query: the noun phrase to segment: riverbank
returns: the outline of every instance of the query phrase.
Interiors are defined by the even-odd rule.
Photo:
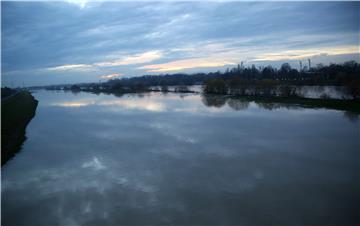
[[[2,122],[1,131],[2,136],[1,147],[1,165],[5,164],[6,162],[20,150],[22,143],[26,140],[25,131],[26,127],[31,120],[35,115],[36,107],[37,109],[38,102],[28,91],[22,91],[14,95],[1,102],[1,118]]]

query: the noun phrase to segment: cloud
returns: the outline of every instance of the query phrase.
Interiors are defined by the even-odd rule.
[[[109,67],[125,65],[140,64],[147,63],[161,58],[163,55],[161,51],[149,51],[141,54],[133,55],[124,57],[121,59],[113,61],[101,62],[93,64],[96,66],[105,67]]]
[[[53,67],[49,67],[44,70],[53,71],[67,71],[71,70],[76,71],[87,71],[92,69],[93,68],[92,65],[84,64],[68,64],[66,65],[62,65]]]
[[[114,61],[96,62],[98,63],[88,64],[68,64],[45,68],[45,70],[50,71],[85,71],[94,70],[98,68],[99,67],[111,67],[127,65],[147,63],[161,58],[163,54],[159,51],[149,51],[139,54],[126,56],[119,60]],[[114,74],[106,75],[100,77],[106,78],[110,78],[120,76],[124,74],[115,73]]]
[[[144,69],[148,72],[163,72],[174,71],[178,71],[186,69],[199,68],[218,67],[235,64],[235,62],[227,61],[222,59],[210,58],[192,58],[188,59],[173,61],[167,63],[159,64],[146,65],[138,68],[140,69]]]
[[[320,56],[332,56],[336,55],[353,54],[360,54],[359,50],[359,46],[346,46],[348,47],[332,48],[308,49],[288,50],[270,53],[265,54],[254,57],[256,58],[252,61],[269,61],[290,60],[298,60]]]
[[[155,28],[149,33],[145,35],[145,39],[160,39],[165,36],[171,35],[180,35],[179,33],[175,34],[175,32],[180,30],[183,28],[188,26],[187,22],[191,16],[191,15],[187,13],[182,15],[176,16],[169,20],[167,23],[161,24]]]
[[[68,3],[77,5],[82,8],[84,8],[87,2],[86,0],[66,0],[67,3],[68,1]]]
[[[188,72],[200,67],[205,72],[220,70],[225,66],[241,61],[259,64],[264,61],[275,66],[277,61],[285,61],[324,54],[329,54],[318,59],[327,65],[330,56],[348,55],[348,57],[332,57],[330,62],[340,62],[345,59],[358,60],[358,53],[354,58],[353,50],[341,51],[343,47],[359,46],[359,2],[201,2],[119,2],[74,0],[66,2],[2,2],[2,79],[7,84],[21,85],[25,79],[27,85],[54,84],[68,82],[94,82],[102,75],[114,74],[119,71],[127,75],[136,76],[148,73],[179,71]]]
[[[117,73],[112,73],[114,74],[104,75],[100,76],[100,78],[105,79],[111,79],[119,77],[124,75],[125,74]]]

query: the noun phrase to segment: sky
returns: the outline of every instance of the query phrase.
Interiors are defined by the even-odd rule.
[[[105,81],[109,79],[153,74],[209,72],[218,70],[223,71],[228,67],[233,67],[242,62],[247,66],[270,66],[278,67],[285,62],[290,63],[292,67],[299,68],[299,60],[306,66],[307,58],[311,59],[313,65],[319,64],[342,63],[349,60],[359,61],[359,26],[360,2],[222,2],[218,1],[204,2],[108,2],[104,1],[94,2],[72,0],[63,2],[1,2],[1,72],[2,86],[26,86],[73,83]]]

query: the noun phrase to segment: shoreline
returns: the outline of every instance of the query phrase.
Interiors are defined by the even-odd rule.
[[[26,139],[26,127],[36,114],[36,110],[38,102],[29,92],[25,91],[21,91],[6,99],[1,102],[2,112],[1,119],[2,117],[2,122],[1,131],[2,135],[1,148],[1,164],[2,166],[18,152],[20,151],[23,143]]]

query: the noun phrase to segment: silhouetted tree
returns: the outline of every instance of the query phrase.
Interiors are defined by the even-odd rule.
[[[276,95],[276,89],[278,85],[278,82],[274,80],[266,79],[265,80],[259,81],[256,87],[257,87],[257,91],[256,94],[258,95],[271,96]]]
[[[229,93],[233,95],[245,95],[246,93],[246,91],[249,87],[248,81],[247,80],[243,80],[236,76],[237,77],[231,78],[228,84],[229,88]]]
[[[286,63],[284,63],[283,65],[282,63],[280,70],[279,69],[279,74],[281,79],[286,79],[289,74],[291,70],[291,68],[290,64]]]
[[[118,91],[123,91],[124,89],[123,85],[121,84],[123,83],[117,83],[113,85],[112,88],[113,90]]]
[[[205,81],[203,87],[203,91],[204,93],[213,94],[227,94],[228,92],[228,88],[224,80],[219,78],[220,79],[212,79]]]
[[[289,85],[281,85],[279,90],[280,92],[280,96],[285,97],[287,97],[296,96],[296,92],[295,88]]]
[[[161,92],[168,92],[169,90],[168,86],[164,85],[162,85],[161,88]]]
[[[300,72],[296,69],[292,69],[289,63],[282,64],[279,70],[270,66],[258,69],[255,65],[246,68],[242,64],[228,69],[224,72],[197,73],[190,75],[180,73],[176,74],[154,75],[145,75],[140,77],[136,77],[117,79],[113,79],[105,83],[102,83],[100,87],[94,83],[87,86],[85,90],[93,91],[100,90],[103,92],[106,90],[110,91],[119,84],[117,90],[121,87],[124,92],[146,92],[150,86],[160,86],[162,92],[168,92],[168,86],[187,86],[193,84],[203,85],[203,92],[215,94],[248,95],[263,95],[268,96],[274,95],[274,90],[279,89],[279,95],[289,96],[296,95],[292,87],[300,85],[313,85],[322,86],[327,85],[342,86],[346,87],[347,94],[355,99],[359,99],[359,84],[360,64],[354,61],[350,61],[342,64],[319,65],[308,70],[304,67]],[[47,89],[59,89],[59,86],[48,86]],[[82,88],[84,88],[84,84],[81,84]]]
[[[81,90],[79,86],[77,85],[72,85],[70,89],[73,91],[80,91]]]
[[[262,77],[265,79],[274,79],[275,77],[275,72],[273,68],[271,67],[273,66],[268,66],[264,68],[262,72]]]
[[[346,90],[349,95],[354,99],[360,99],[360,78],[356,80],[352,80],[351,82],[347,82],[346,85]]]

